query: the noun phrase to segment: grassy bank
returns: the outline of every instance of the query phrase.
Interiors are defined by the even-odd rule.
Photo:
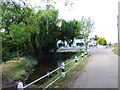
[[[120,44],[117,44],[113,46],[116,48],[114,48],[113,52],[118,55],[120,56]]]
[[[19,81],[18,80],[23,78],[27,76],[28,72],[33,66],[37,64],[38,63],[34,60],[32,60],[28,58],[24,57],[21,57],[17,60],[13,60],[7,61],[7,62],[0,65],[0,68],[2,68],[2,72],[1,70],[0,73],[2,73],[3,85],[4,88],[7,84],[12,84],[14,82],[15,84],[15,81]]]
[[[76,66],[70,71],[67,73],[65,78],[61,78],[51,86],[49,87],[52,88],[62,88],[66,87],[66,83],[70,82],[70,81],[73,77],[75,74],[76,73],[82,70],[83,66],[84,67],[88,60],[88,58],[86,58]],[[39,86],[39,88],[43,88],[49,84],[51,82],[61,75],[61,71],[59,71],[56,73],[58,74],[51,78],[48,78],[47,82],[46,82],[41,86]],[[74,59],[75,56],[80,56],[81,54],[82,52],[83,54],[83,51],[79,51],[81,52],[78,52],[75,54],[69,59],[64,62],[66,63],[70,61],[70,60]],[[72,62],[66,66],[65,67],[65,71],[66,71],[72,67],[75,63],[74,61]],[[82,60],[81,59],[81,57],[79,57],[78,61]]]

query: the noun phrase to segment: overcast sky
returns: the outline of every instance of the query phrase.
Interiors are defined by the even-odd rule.
[[[67,20],[75,19],[80,20],[82,16],[85,16],[87,19],[87,17],[91,17],[92,21],[93,19],[95,24],[94,26],[95,26],[94,32],[93,32],[89,35],[92,37],[96,35],[99,37],[105,37],[107,41],[108,42],[112,42],[114,43],[118,41],[117,21],[118,9],[118,1],[120,0],[69,0],[70,1],[65,7],[65,2],[68,1],[68,0],[54,0],[56,1],[60,1],[58,2],[52,2],[52,6],[53,4],[57,10],[58,8],[59,12],[59,17],[64,19]],[[27,0],[33,5],[45,5],[39,1],[41,0]]]

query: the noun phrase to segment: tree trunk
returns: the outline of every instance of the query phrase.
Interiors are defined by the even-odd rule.
[[[18,63],[19,56],[18,45],[17,43],[17,61]]]
[[[87,42],[85,42],[85,48],[86,46],[85,50],[87,53]]]
[[[85,38],[85,50],[87,53],[87,38]]]
[[[41,46],[39,49],[39,55],[42,56],[43,54],[42,49],[41,51]]]

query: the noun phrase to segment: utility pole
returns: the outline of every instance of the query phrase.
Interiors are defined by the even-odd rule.
[[[118,3],[118,13],[117,20],[118,32],[118,44],[120,44],[120,0]]]
[[[120,48],[120,0],[118,3],[118,14],[117,19],[118,31],[118,48]],[[118,79],[118,87],[120,90],[120,79]],[[118,60],[118,68],[120,68],[119,64],[120,66],[120,63],[119,58]],[[118,73],[120,73],[120,69],[118,69]]]

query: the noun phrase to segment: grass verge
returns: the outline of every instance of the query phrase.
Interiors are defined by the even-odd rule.
[[[115,47],[113,50],[114,53],[120,56],[120,44],[117,44],[113,47]]]

